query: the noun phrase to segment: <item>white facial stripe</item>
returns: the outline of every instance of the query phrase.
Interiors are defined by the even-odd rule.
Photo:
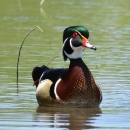
[[[65,54],[67,55],[67,57],[70,57],[71,54],[68,54],[65,50],[63,50],[63,48],[62,48],[63,51],[62,52],[64,51]],[[72,37],[69,42],[70,42],[70,46],[71,46],[71,48],[73,49],[73,46],[71,42],[72,41]],[[65,41],[66,41],[68,38]],[[63,47],[65,47],[63,46]],[[64,43],[65,43],[65,42]]]
[[[65,44],[65,43],[69,37],[65,39],[63,44]]]
[[[65,43],[68,39],[67,37],[64,41],[61,52],[62,54],[63,57],[63,50]]]
[[[72,42],[72,37],[70,40],[70,45],[73,50],[74,50],[74,45],[73,47],[71,40]]]
[[[78,31],[74,29],[81,37],[83,35]]]

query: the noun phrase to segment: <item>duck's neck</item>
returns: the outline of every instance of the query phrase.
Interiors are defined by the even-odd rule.
[[[82,58],[78,58],[76,59],[70,59],[70,67],[68,68],[71,68],[75,66],[77,66],[84,67],[82,66],[86,67],[85,63],[83,62]]]
[[[72,71],[70,70],[78,66],[79,67],[81,68],[82,72],[83,72],[85,77],[89,83],[93,80],[94,80],[91,72],[87,66],[86,65],[81,58],[77,58],[79,59],[70,59],[70,63],[69,70]]]

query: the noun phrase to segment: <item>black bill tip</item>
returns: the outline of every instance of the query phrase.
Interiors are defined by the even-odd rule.
[[[98,49],[94,46],[93,46],[90,48],[96,51]]]

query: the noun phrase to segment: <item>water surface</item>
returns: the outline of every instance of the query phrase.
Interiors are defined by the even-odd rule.
[[[6,130],[10,129],[17,130],[23,130],[44,129],[53,130],[62,129],[66,130],[71,129],[77,130],[84,129],[130,129],[130,61],[130,48],[129,44],[130,38],[130,15],[129,10],[130,4],[129,0],[98,0],[100,1],[92,0],[70,0],[63,1],[61,0],[56,1],[46,0],[40,7],[40,1],[30,0],[32,1],[25,1],[19,0],[15,1],[5,0],[7,1],[2,0],[0,6],[0,61],[0,89],[1,87],[0,96],[0,130]],[[90,39],[93,45],[94,45],[98,48],[96,52],[95,51],[86,49],[83,53],[83,59],[92,72],[103,93],[103,100],[99,108],[70,108],[38,107],[38,105],[35,96],[35,89],[32,85],[31,70],[36,66],[47,65],[53,57],[61,53],[62,41],[62,33],[65,28],[72,25],[84,25],[90,30]],[[16,67],[19,48],[26,34],[36,26],[40,26],[44,31],[43,33],[37,29],[30,34],[25,41],[21,53],[19,68],[19,88],[17,88],[16,81]],[[68,67],[70,61],[64,62],[61,56],[52,61],[49,67],[55,67],[53,68],[64,67]]]

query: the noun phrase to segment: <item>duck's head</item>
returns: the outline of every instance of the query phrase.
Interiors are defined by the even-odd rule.
[[[82,56],[82,52],[85,48],[89,48],[95,50],[96,50],[96,47],[90,44],[89,39],[89,31],[83,26],[71,26],[67,28],[66,28],[63,33],[63,43],[62,52],[64,60],[67,60],[67,58],[71,59],[75,59],[83,57]]]

